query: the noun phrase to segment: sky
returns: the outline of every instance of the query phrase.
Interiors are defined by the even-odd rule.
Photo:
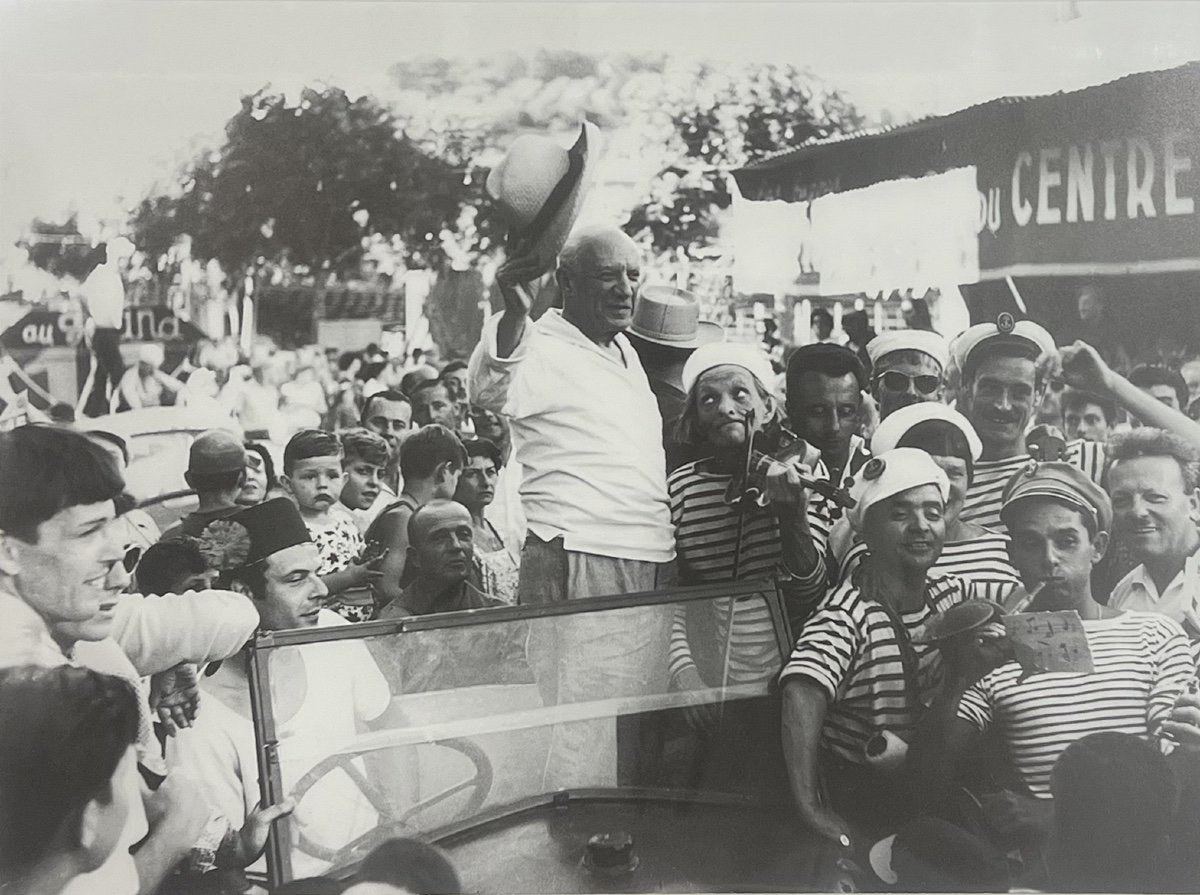
[[[237,110],[239,97],[269,83],[289,91],[319,79],[356,93],[385,91],[389,66],[400,59],[433,55],[466,57],[550,47],[592,51],[659,52],[729,61],[764,60],[806,65],[873,116],[886,109],[902,117],[944,113],[996,97],[1077,89],[1128,74],[1200,59],[1200,2],[1079,0],[1074,18],[1063,0],[987,2],[687,3],[511,2],[432,3],[241,0],[131,2],[127,0],[0,0],[0,241],[15,237],[34,215],[54,219],[74,207],[86,225],[132,204],[197,146],[218,143],[223,123]]]

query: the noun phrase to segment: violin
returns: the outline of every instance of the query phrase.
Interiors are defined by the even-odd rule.
[[[795,461],[812,467],[820,457],[819,452],[800,437],[780,425],[771,431],[758,431],[747,441],[744,461],[726,489],[725,502],[739,512],[745,512],[755,507],[763,508],[770,502],[765,491],[765,476],[774,463],[794,465]],[[803,487],[826,498],[837,508],[850,509],[856,505],[856,501],[846,490],[835,485],[827,479],[818,479],[799,474],[800,482]],[[753,414],[749,414],[746,420],[747,429],[752,429]]]

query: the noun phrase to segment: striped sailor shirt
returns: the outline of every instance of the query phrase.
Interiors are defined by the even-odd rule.
[[[1005,486],[1015,473],[1025,468],[1031,461],[1029,454],[1021,454],[993,461],[978,461],[974,464],[972,483],[966,494],[964,507],[960,517],[964,522],[971,522],[987,528],[1003,532],[1007,529],[1000,520],[1002,497]],[[1074,440],[1068,444],[1066,461],[1080,468],[1096,483],[1100,483],[1106,460],[1105,444],[1080,440]]]
[[[994,725],[1000,730],[1017,776],[1035,797],[1050,798],[1050,774],[1057,757],[1073,742],[1095,732],[1114,731],[1143,736],[1151,735],[1197,670],[1189,651],[1187,639],[1178,625],[1165,617],[1146,613],[1128,612],[1114,618],[1083,621],[1095,669],[1093,673],[1041,673],[1022,678],[1022,668],[1013,660],[989,672],[962,696],[957,716],[982,731]]]
[[[676,535],[676,551],[680,582],[687,585],[778,577],[782,561],[782,546],[778,518],[765,509],[750,510],[741,517],[741,546],[735,575],[734,563],[740,516],[724,499],[731,476],[702,471],[700,460],[680,467],[668,477],[667,487]],[[775,676],[781,664],[774,627],[766,601],[756,598],[743,598],[736,601],[718,600],[695,608],[715,613],[716,644],[728,644],[730,661],[722,663],[726,683],[761,681]],[[786,581],[789,602],[799,606],[815,606],[826,591],[825,544],[821,528],[813,520],[823,509],[810,500],[809,522],[819,561],[808,574]],[[669,668],[673,678],[687,667],[694,665],[693,646],[688,634],[687,607],[680,607],[675,616],[669,651]]]
[[[857,584],[848,580],[829,594],[803,629],[780,676],[781,686],[800,678],[815,682],[825,693],[829,702],[822,734],[822,745],[847,761],[863,763],[865,745],[873,735],[886,729],[908,741],[925,706],[929,704],[942,683],[941,653],[932,645],[913,644],[917,675],[915,701],[906,683],[901,643],[888,613],[880,604],[864,595]],[[965,599],[964,583],[952,576],[931,575],[927,578],[924,607],[898,614],[908,639],[934,612],[943,611]]]

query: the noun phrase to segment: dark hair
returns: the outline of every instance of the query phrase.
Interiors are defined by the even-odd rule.
[[[1114,402],[1096,395],[1090,392],[1072,388],[1068,388],[1064,391],[1060,404],[1063,415],[1070,410],[1083,412],[1088,405],[1095,405],[1100,409],[1107,423],[1111,426],[1116,420],[1116,406]]]
[[[51,405],[46,411],[47,415],[52,422],[61,423],[73,423],[76,419],[76,412],[72,405],[62,402],[58,402]]]
[[[396,390],[388,389],[375,393],[365,400],[360,415],[360,424],[365,425],[369,418],[371,405],[374,401],[381,400],[396,402],[400,402],[411,405],[411,402],[407,396]]]
[[[343,452],[343,466],[347,465],[355,458],[360,459],[374,465],[382,467],[387,465],[390,455],[387,441],[376,433],[365,428],[353,428],[342,431],[339,436]]]
[[[123,492],[125,482],[112,457],[101,447],[80,433],[52,426],[28,425],[0,434],[0,530],[31,543],[36,542],[38,526],[60,512],[70,507],[116,500]]]
[[[832,332],[834,323],[832,314],[823,308],[816,308],[811,315],[811,325],[815,326],[819,331],[824,331],[827,335]]]
[[[195,540],[188,538],[169,538],[151,545],[142,555],[136,570],[137,585],[142,594],[156,596],[175,592],[175,583],[180,576],[204,573],[208,567]]]
[[[1049,370],[1054,360],[1054,354],[1039,355],[1039,349],[1031,346],[1024,340],[991,337],[970,352],[960,372],[960,384],[963,389],[970,389],[981,364],[988,360],[999,358],[1012,358],[1032,361],[1035,366],[1034,390],[1041,393]]]
[[[867,389],[867,373],[861,362],[853,352],[843,346],[825,343],[802,346],[794,351],[788,361],[786,373],[786,389],[789,403],[798,392],[800,378],[806,373],[814,372],[835,378],[853,375],[860,392]]]
[[[361,358],[358,352],[344,352],[339,355],[337,359],[337,367],[340,372],[344,372],[348,370],[355,360]]]
[[[451,430],[439,424],[431,424],[420,429],[406,439],[401,446],[399,460],[401,475],[406,481],[430,478],[439,464],[450,463],[460,468],[466,465],[466,451],[459,437]]]
[[[283,459],[284,473],[290,475],[298,461],[318,457],[336,457],[340,459],[342,455],[341,445],[337,437],[321,429],[302,429],[294,434],[285,447]]]
[[[97,267],[107,263],[108,259],[107,248],[107,242],[101,242],[89,250],[85,256],[82,263],[82,267],[84,274],[83,278],[86,279]]]
[[[430,380],[424,376],[422,368],[419,367],[404,374],[401,380],[400,387],[400,391],[406,395],[410,395],[418,383]],[[440,376],[439,372],[438,376],[432,377],[435,382]],[[432,369],[437,372],[431,365],[425,364]]]
[[[185,472],[184,476],[186,481],[192,489],[198,493],[214,493],[231,491],[240,488],[244,480],[245,472],[244,467],[242,470],[214,473],[203,473]]]
[[[503,465],[500,450],[493,441],[485,438],[471,438],[463,441],[468,463],[473,457],[484,457],[492,460],[498,471]]]
[[[388,884],[421,895],[456,895],[462,891],[462,885],[452,864],[441,850],[415,839],[397,838],[383,843],[375,848],[360,864],[355,878],[356,882],[376,882]]]
[[[974,462],[971,456],[971,449],[966,437],[958,426],[943,420],[926,420],[911,427],[896,443],[897,447],[919,448],[932,456],[954,457],[964,460],[966,464],[968,486],[972,483]]]
[[[437,388],[445,388],[445,384],[442,378],[428,379],[415,384],[410,391],[410,399],[415,402],[416,396],[422,392],[431,390]]]
[[[244,445],[247,451],[252,451],[258,454],[263,460],[263,467],[267,480],[267,484],[266,488],[267,492],[278,487],[278,481],[273,459],[268,448],[259,442],[247,441]]]
[[[1154,746],[1137,736],[1113,731],[1090,734],[1070,744],[1055,761],[1050,783],[1054,799],[1054,827],[1046,860],[1053,888],[1062,891],[1096,892],[1159,891],[1153,878],[1164,872],[1165,845],[1172,831],[1179,798],[1179,784],[1168,761]]]
[[[45,858],[62,836],[78,838],[82,810],[91,800],[112,800],[111,778],[129,746],[135,742],[138,729],[138,703],[133,688],[122,679],[83,668],[63,665],[50,668],[21,666],[0,670],[0,878],[13,879]]]
[[[1134,368],[1130,373],[1128,378],[1131,383],[1140,388],[1145,389],[1158,385],[1165,385],[1172,388],[1175,392],[1179,408],[1185,411],[1189,402],[1189,392],[1185,381],[1180,373],[1176,370],[1160,364],[1143,364]]]
[[[461,360],[454,360],[446,364],[440,372],[440,378],[445,378],[448,374],[456,372],[460,370],[464,370],[468,369],[468,362]]]

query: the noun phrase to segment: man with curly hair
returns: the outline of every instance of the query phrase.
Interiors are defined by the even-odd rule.
[[[1111,462],[1107,482],[1113,504],[1116,532],[1126,540],[1133,558],[1140,563],[1115,585],[1108,604],[1114,608],[1158,612],[1181,623],[1193,641],[1200,640],[1200,531],[1196,528],[1200,517],[1200,451],[1189,442],[1163,430],[1144,427],[1115,437],[1110,444]]]

